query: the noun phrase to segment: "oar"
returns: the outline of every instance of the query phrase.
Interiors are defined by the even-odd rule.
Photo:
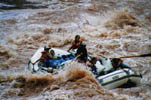
[[[0,83],[8,82],[8,80],[0,80]]]
[[[99,56],[101,56],[103,58],[108,58],[103,55],[99,54]]]
[[[120,58],[127,58],[140,57],[151,57],[151,54],[143,54],[141,55],[137,55],[127,56],[117,57]]]
[[[82,54],[81,52],[79,55],[78,55],[73,59],[72,59],[71,63],[72,62],[78,59]]]
[[[78,57],[79,57],[83,54],[80,54],[78,55],[73,59],[68,62],[65,62],[61,64],[62,68],[64,68],[62,67],[66,64],[72,64],[73,62],[74,61],[78,59]]]

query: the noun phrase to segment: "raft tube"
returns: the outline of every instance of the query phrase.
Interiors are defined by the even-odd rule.
[[[109,73],[109,74],[97,77],[97,79],[102,86],[107,89],[113,89],[121,86],[129,82],[131,82],[136,85],[137,85],[139,84],[142,77],[142,76],[139,72],[133,71],[135,70],[124,68],[126,69],[122,69]]]

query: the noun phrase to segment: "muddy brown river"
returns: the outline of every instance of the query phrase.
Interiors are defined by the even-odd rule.
[[[82,39],[87,45],[87,49],[89,54],[99,57],[102,55],[106,57],[116,57],[145,54],[151,53],[151,0],[26,0],[1,0],[0,3],[0,100],[151,100],[151,73],[150,75],[151,67],[151,57],[123,58],[124,63],[132,67],[143,75],[140,83],[138,86],[130,88],[118,88],[110,90],[104,89],[95,78],[91,72],[82,67],[83,65],[75,62],[68,65],[69,69],[62,71],[55,75],[48,73],[32,73],[27,69],[29,60],[33,55],[37,49],[46,45],[50,45],[53,47],[68,50],[75,35],[80,35]]]

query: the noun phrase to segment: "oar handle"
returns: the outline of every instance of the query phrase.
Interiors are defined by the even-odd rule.
[[[71,62],[72,62],[78,59],[78,57],[79,57],[83,54],[81,53],[75,57]]]
[[[127,58],[140,57],[151,57],[151,54],[144,54],[140,55],[136,55],[130,56],[124,56],[118,58]]]
[[[140,56],[123,56],[121,57],[118,58],[129,58],[138,57]]]

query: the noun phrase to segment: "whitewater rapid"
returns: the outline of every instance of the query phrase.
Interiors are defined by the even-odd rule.
[[[112,90],[105,90],[95,79],[91,72],[79,67],[83,66],[85,65],[73,64],[70,65],[71,68],[59,73],[58,75],[54,76],[50,74],[33,74],[28,71],[27,66],[29,59],[36,51],[40,47],[48,45],[65,50],[68,50],[75,35],[79,34],[84,42],[87,44],[88,53],[95,56],[103,55],[107,57],[117,57],[131,55],[146,54],[151,52],[151,14],[150,10],[151,4],[150,0],[87,0],[27,0],[46,6],[39,6],[39,8],[28,7],[21,9],[0,9],[0,79],[0,99],[3,100],[150,100],[151,86],[151,77],[150,73],[151,69],[151,57],[141,58],[131,58],[123,59],[126,64],[134,67],[134,69],[142,73],[143,77],[139,86],[125,89],[120,88]],[[0,6],[10,6],[5,3],[1,2]]]

